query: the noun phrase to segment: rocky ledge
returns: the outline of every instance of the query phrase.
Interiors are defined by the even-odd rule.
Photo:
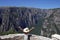
[[[24,40],[24,34],[9,34],[9,35],[3,35],[3,36],[0,36],[0,40]],[[58,40],[59,38],[57,38],[59,35],[55,34],[55,35],[52,35],[52,38],[47,38],[48,37],[38,36],[38,35],[34,35],[32,34],[32,36],[30,37],[30,40]],[[56,36],[58,36],[56,37]],[[56,36],[55,36],[56,35]]]

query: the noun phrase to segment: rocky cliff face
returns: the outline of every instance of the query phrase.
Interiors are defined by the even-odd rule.
[[[11,29],[15,31],[16,32],[20,32],[20,29],[17,27],[23,27],[21,28],[27,27],[31,28],[29,27],[35,27],[35,29],[30,33],[33,33],[45,36],[50,37],[50,35],[55,34],[53,33],[57,33],[60,34],[60,26],[59,28],[60,24],[60,18],[59,20],[60,16],[60,8],[50,9],[43,9],[33,8],[19,7],[0,7],[0,33],[8,31]]]

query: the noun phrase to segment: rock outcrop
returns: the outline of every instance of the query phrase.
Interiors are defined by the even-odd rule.
[[[0,40],[24,40],[24,34],[10,34],[8,35],[0,36]],[[51,39],[46,37],[34,35],[33,34],[30,38],[30,40],[51,40]]]
[[[60,35],[58,34],[54,34],[50,37],[52,37],[52,40],[60,40]]]
[[[0,36],[0,40],[26,40],[24,39],[25,35],[26,34],[8,34],[10,35],[6,35]],[[60,40],[60,35],[56,34],[51,35],[51,38],[46,37],[42,36],[40,36],[31,34],[29,34],[33,36],[30,37],[30,40]]]

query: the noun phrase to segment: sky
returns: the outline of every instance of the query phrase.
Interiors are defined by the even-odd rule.
[[[54,8],[60,8],[60,0],[0,0],[0,7],[4,6],[2,7],[6,6],[10,6],[23,7],[27,7],[40,8],[47,8],[45,9]]]

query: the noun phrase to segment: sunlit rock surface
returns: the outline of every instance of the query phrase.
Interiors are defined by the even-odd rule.
[[[8,35],[0,36],[0,40],[24,40],[24,34],[10,34]],[[51,40],[51,39],[46,37],[34,35],[33,34],[30,38],[30,40]]]
[[[0,36],[0,40],[26,40],[24,39],[25,35],[24,37],[25,34],[8,34],[10,35],[6,35]],[[34,35],[32,33],[32,37],[31,35],[30,40],[60,40],[60,35],[56,34],[52,35],[51,38],[46,37],[42,36]]]
[[[53,34],[52,37],[53,40],[60,40],[60,35],[56,34]]]
[[[22,34],[10,34],[8,35],[0,36],[0,40],[24,40],[24,35]]]

